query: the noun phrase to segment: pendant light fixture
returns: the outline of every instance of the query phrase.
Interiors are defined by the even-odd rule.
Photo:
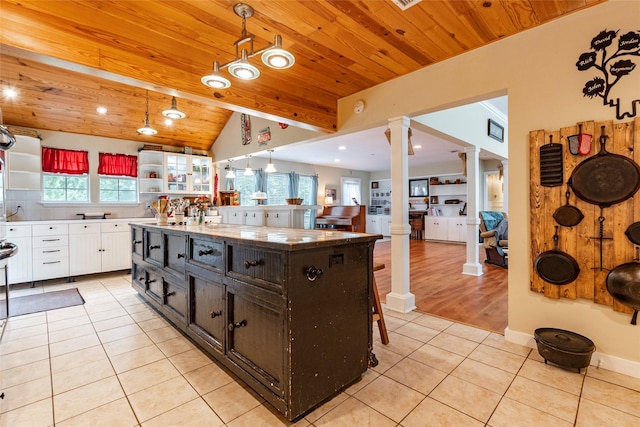
[[[138,129],[137,132],[144,135],[153,135],[157,134],[157,131],[150,126],[149,119],[149,100],[148,89],[146,92],[146,106],[145,117],[144,126]]]
[[[254,174],[253,170],[251,169],[250,162],[250,156],[247,156],[247,165],[243,173],[244,176],[253,176]]]
[[[231,165],[231,161],[229,161],[228,165],[224,168],[227,170],[226,177],[228,179],[234,179],[236,176]]]
[[[171,119],[181,119],[186,117],[186,114],[178,109],[177,106],[177,101],[175,97],[176,96],[173,96],[171,101],[171,105],[170,109],[169,109],[162,111],[162,115]]]
[[[272,162],[271,158],[271,154],[274,150],[272,149],[267,151],[269,152],[269,162],[266,167],[265,170],[266,173],[272,173],[277,172],[277,171],[274,164]]]
[[[254,15],[254,10],[250,5],[239,3],[234,6],[234,11],[238,16],[242,18],[242,28],[240,38],[234,43],[235,49],[235,59],[222,65],[215,60],[213,64],[213,73],[202,77],[201,82],[205,85],[217,89],[224,89],[231,86],[231,82],[219,74],[221,69],[228,68],[230,74],[237,78],[245,80],[252,80],[260,77],[260,72],[258,68],[249,63],[249,59],[257,55],[262,55],[262,60],[264,64],[272,68],[279,69],[285,69],[291,67],[295,62],[295,57],[289,52],[282,47],[282,37],[278,34],[274,36],[274,43],[264,48],[258,50],[254,50],[254,43],[255,35],[247,32],[246,27],[246,19]],[[248,43],[250,48],[240,47]]]

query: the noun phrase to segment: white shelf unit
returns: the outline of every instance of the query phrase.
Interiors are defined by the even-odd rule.
[[[391,179],[383,179],[381,180],[370,181],[370,199],[369,206],[380,206],[384,208],[390,209],[391,205]]]
[[[441,216],[454,217],[460,216],[460,210],[462,210],[467,200],[467,188],[466,177],[458,174],[456,175],[445,175],[433,176],[429,178],[430,182],[429,187],[429,214],[431,215],[433,209],[437,209]],[[459,203],[446,203],[446,201],[456,201]]]
[[[164,169],[164,152],[151,150],[143,150],[139,152],[138,161],[139,173],[138,171],[140,193],[157,193],[164,192],[164,181],[163,177]]]
[[[40,138],[21,135],[16,135],[16,145],[7,151],[7,189],[32,190],[41,190],[41,173],[42,169],[41,156],[41,147]]]

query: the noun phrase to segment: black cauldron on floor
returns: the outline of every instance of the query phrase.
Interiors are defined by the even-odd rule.
[[[540,328],[535,330],[534,337],[537,344],[538,352],[544,358],[545,363],[550,362],[563,368],[580,370],[589,366],[592,354],[595,350],[595,344],[589,339],[576,333],[560,329],[552,328]]]

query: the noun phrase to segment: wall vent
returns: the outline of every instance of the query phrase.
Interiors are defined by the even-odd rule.
[[[422,1],[423,0],[392,0],[394,4],[396,4],[402,11],[406,10],[410,7]]]

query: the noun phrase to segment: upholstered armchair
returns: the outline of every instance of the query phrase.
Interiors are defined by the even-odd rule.
[[[507,214],[503,212],[491,211],[479,211],[480,221],[480,233],[486,253],[486,261],[487,263],[506,268],[508,267],[508,223]]]

